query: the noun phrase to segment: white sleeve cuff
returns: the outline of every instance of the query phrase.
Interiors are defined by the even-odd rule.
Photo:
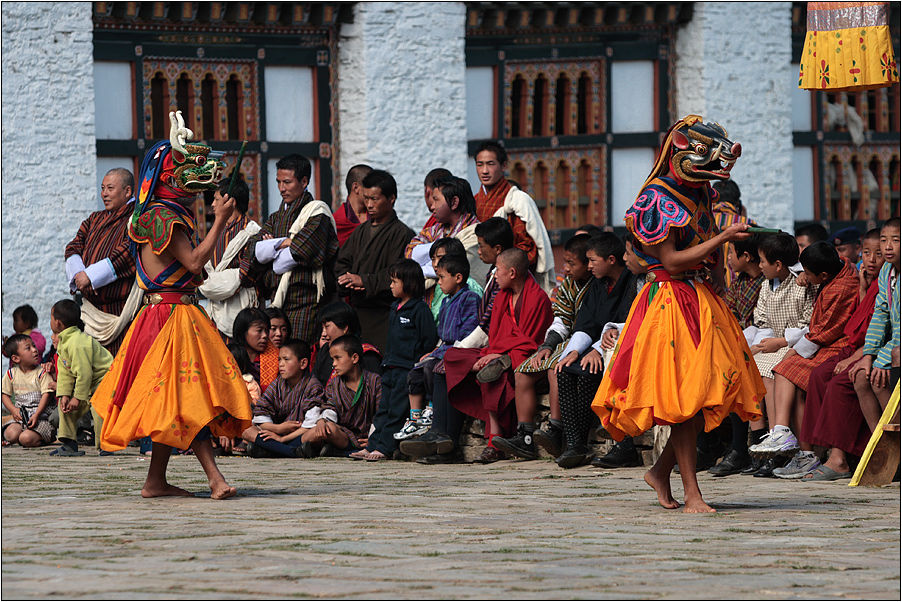
[[[624,325],[623,323],[617,323],[609,322],[604,325],[601,333],[602,337],[610,330],[617,330],[619,334],[622,330]]]
[[[304,428],[310,429],[315,427],[318,421],[322,417],[323,413],[321,408],[317,406],[314,406],[307,411],[301,426]]]
[[[254,416],[252,419],[252,424],[258,425],[268,423],[274,423],[271,417],[267,415],[261,415],[259,416]]]
[[[329,421],[338,424],[338,416],[336,412],[332,409],[325,409],[322,414],[322,418]]]
[[[275,274],[280,275],[290,271],[300,264],[296,261],[295,261],[291,253],[290,248],[287,247],[280,250],[276,253],[272,268]]]
[[[488,337],[481,327],[476,327],[468,336],[454,344],[454,347],[463,348],[478,348],[485,347],[488,343]]]
[[[280,238],[277,238],[258,241],[255,246],[255,257],[259,263],[268,263],[276,259],[277,251],[276,247],[284,241],[284,237]]]
[[[563,323],[562,318],[555,316],[552,323],[546,332],[546,340],[549,332],[555,332],[559,334],[562,339],[566,340],[570,335],[570,330]]]
[[[754,343],[758,330],[757,326],[752,325],[743,330],[744,335],[748,345],[751,347]]]
[[[593,342],[590,336],[584,332],[578,331],[573,334],[560,357],[563,358],[573,351],[576,351],[580,354],[590,348]]]
[[[758,330],[753,340],[753,344],[757,344],[761,343],[764,339],[771,338],[775,338],[775,333],[772,329],[768,328]]]
[[[107,257],[89,266],[84,270],[91,282],[92,286],[95,290],[99,289],[115,281],[116,275],[111,261]]]
[[[433,243],[423,243],[413,247],[411,253],[411,258],[418,263],[423,271],[426,278],[434,278],[436,277],[429,254]]]
[[[821,347],[803,336],[792,348],[801,356],[806,359],[811,358]]]
[[[809,328],[807,326],[800,329],[798,328],[787,328],[784,332],[784,338],[786,339],[788,347],[793,347],[809,332]]]
[[[70,292],[74,292],[77,290],[74,284],[75,275],[86,270],[82,259],[80,255],[71,255],[66,261],[66,270],[67,280],[70,286]]]
[[[600,340],[594,342],[591,347],[593,349],[597,351],[598,353],[603,355],[607,350],[602,347],[601,343],[601,339],[598,339]]]

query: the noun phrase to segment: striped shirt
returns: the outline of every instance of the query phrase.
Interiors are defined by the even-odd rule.
[[[217,241],[211,260],[212,266],[218,266],[224,255],[228,245],[235,237],[240,232],[252,221],[246,215],[242,215],[226,227],[220,235]],[[239,268],[241,260],[242,253],[237,253],[228,266],[224,266],[224,269],[230,269]]]
[[[332,409],[338,416],[338,426],[348,435],[352,442],[356,444],[358,439],[367,438],[374,417],[381,401],[382,389],[381,376],[363,369],[360,382],[358,386],[363,388],[358,398],[357,391],[350,390],[341,378],[332,378],[325,387],[325,400],[322,406],[323,410]]]
[[[892,348],[900,345],[900,297],[901,291],[899,274],[888,261],[882,268],[878,276],[879,291],[875,303],[874,312],[867,330],[863,352],[866,355],[876,356],[873,366],[884,369],[890,367]]]
[[[279,424],[289,421],[297,421],[302,422],[306,413],[309,409],[322,403],[323,397],[323,388],[319,380],[307,372],[293,388],[280,376],[268,387],[253,409],[253,422],[258,425],[268,422]]]
[[[744,329],[754,324],[754,312],[756,308],[761,287],[765,280],[763,273],[754,278],[741,271],[736,277],[726,292],[724,299],[727,306],[737,319],[740,325]]]

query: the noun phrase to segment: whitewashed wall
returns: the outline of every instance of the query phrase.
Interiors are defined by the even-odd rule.
[[[12,335],[12,311],[26,302],[34,307],[39,317],[39,328],[50,341],[49,310],[54,302],[68,296],[64,266],[64,247],[74,236],[81,221],[98,207],[96,184],[92,22],[91,2],[55,3],[2,2],[2,138],[3,156],[0,234],[2,293],[2,335]]]
[[[695,2],[692,21],[678,31],[676,45],[677,117],[692,114],[702,115],[706,121],[717,121],[727,130],[730,139],[742,145],[743,153],[732,171],[733,179],[740,187],[742,201],[748,208],[749,216],[765,226],[793,231],[793,161],[792,127],[791,3]]]
[[[416,231],[424,224],[428,215],[423,198],[423,179],[432,168],[443,167],[462,177],[466,177],[467,104],[464,42],[466,13],[464,3],[427,2],[393,3],[362,2],[355,5],[353,23],[341,25],[339,41],[339,124],[340,132],[339,177],[344,198],[344,178],[348,169],[356,164],[364,163],[393,173],[399,188],[396,210],[401,220]]]

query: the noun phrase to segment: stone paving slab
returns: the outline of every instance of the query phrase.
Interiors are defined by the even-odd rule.
[[[219,459],[222,470],[240,492],[239,498],[218,502],[201,496],[207,485],[196,459],[186,455],[171,459],[170,481],[199,493],[195,498],[142,499],[139,492],[149,462],[130,449],[114,457],[52,458],[47,449],[27,450],[10,446],[0,456],[2,507],[2,598],[7,599],[261,599],[302,598],[387,599],[900,599],[900,492],[898,483],[881,489],[849,488],[847,482],[807,483],[737,476],[717,479],[703,473],[699,478],[707,500],[719,511],[714,515],[688,515],[660,508],[642,479],[643,469],[602,470],[586,467],[565,471],[548,461],[511,461],[490,465],[427,466],[395,462],[370,463],[336,459],[290,460]],[[675,498],[683,492],[674,479]]]

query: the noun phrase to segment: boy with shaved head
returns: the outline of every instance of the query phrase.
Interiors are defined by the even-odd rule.
[[[495,300],[489,329],[488,346],[481,349],[450,348],[444,356],[445,378],[436,378],[433,396],[433,430],[419,438],[402,442],[402,452],[418,457],[443,456],[449,461],[455,461],[462,455],[457,445],[465,414],[485,421],[488,445],[476,462],[489,463],[505,458],[505,454],[493,446],[491,438],[512,433],[516,418],[514,412],[514,377],[511,365],[518,366],[536,351],[553,319],[550,299],[529,272],[529,258],[523,250],[515,248],[503,251],[497,258],[495,277],[500,289]]]

